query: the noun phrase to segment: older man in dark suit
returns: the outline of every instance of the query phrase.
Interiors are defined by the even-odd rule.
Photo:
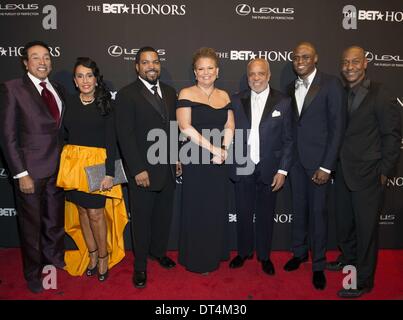
[[[166,254],[173,211],[173,205],[175,182],[175,167],[170,165],[171,160],[168,153],[160,156],[166,160],[159,163],[153,163],[149,157],[148,152],[153,143],[147,137],[150,131],[157,129],[165,134],[169,143],[170,121],[175,121],[176,93],[174,89],[159,80],[161,68],[160,61],[157,51],[151,47],[142,47],[136,55],[136,68],[138,75],[138,79],[119,91],[116,101],[116,125],[119,144],[130,176],[129,181],[130,204],[134,237],[135,269],[133,277],[133,285],[137,288],[145,288],[147,279],[147,258],[156,259],[162,267],[169,269],[177,265]]]
[[[242,130],[242,136],[235,135],[235,154],[244,156],[247,162],[242,165],[236,157],[231,179],[235,182],[237,221],[237,236],[238,254],[230,263],[230,268],[237,268],[242,267],[246,259],[252,258],[254,249],[254,242],[256,242],[257,259],[261,262],[263,272],[269,275],[274,275],[275,269],[270,257],[273,227],[273,220],[277,193],[282,187],[291,165],[293,148],[291,99],[269,86],[270,74],[269,63],[263,59],[254,59],[249,62],[247,69],[248,84],[250,88],[232,96],[232,104],[235,116],[236,129]],[[254,224],[253,213],[256,219]]]
[[[60,151],[62,143],[60,126],[64,110],[62,90],[56,83],[49,81],[48,76],[52,69],[51,58],[49,48],[44,42],[34,41],[25,45],[22,55],[22,61],[28,73],[22,78],[8,81],[0,87],[0,136],[2,148],[10,170],[14,178],[15,193],[23,263],[24,275],[30,290],[35,293],[43,291],[41,277],[43,265],[52,264],[59,268],[64,268],[64,193],[62,189],[56,187],[56,180]]]
[[[337,293],[342,298],[356,298],[372,290],[374,284],[374,280],[377,257],[377,244],[379,217],[379,213],[382,203],[382,195],[388,177],[392,175],[400,153],[401,128],[399,111],[385,91],[382,85],[366,77],[367,60],[363,48],[353,45],[345,50],[342,57],[341,73],[346,84],[346,89],[348,113],[348,123],[342,144],[335,180],[336,186],[336,221],[338,245],[341,250],[341,254],[337,260],[327,264],[327,270],[340,270],[346,265],[355,265],[357,269],[357,288],[343,288]]]
[[[298,78],[290,84],[289,93],[293,102],[295,126],[295,144],[294,163],[290,172],[290,177],[295,215],[292,231],[292,246],[293,256],[283,268],[287,271],[292,271],[298,269],[301,263],[308,260],[309,245],[312,253],[313,284],[316,289],[323,290],[326,285],[326,278],[324,272],[326,263],[327,227],[326,196],[331,172],[335,169],[338,153],[345,127],[345,120],[346,116],[341,82],[335,77],[325,74],[316,69],[318,58],[315,47],[310,43],[302,42],[293,50],[293,66]]]

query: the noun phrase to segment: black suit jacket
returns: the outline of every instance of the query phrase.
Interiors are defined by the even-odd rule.
[[[115,103],[115,115],[118,140],[121,151],[130,176],[133,177],[145,170],[148,172],[150,180],[150,186],[147,190],[154,191],[161,190],[165,184],[170,174],[174,178],[174,167],[170,165],[169,149],[170,134],[169,125],[171,121],[176,121],[175,111],[177,98],[175,89],[159,81],[165,108],[165,117],[162,115],[153,95],[138,78],[136,81],[123,88],[118,92]],[[161,142],[166,148],[166,155],[164,163],[159,163],[155,164],[147,159],[147,153],[155,141],[148,141],[147,136],[152,129],[158,129],[166,135],[166,142]]]
[[[294,110],[294,121],[295,153],[293,159],[299,159],[302,165],[305,169],[316,170],[321,167],[331,170],[335,170],[336,163],[345,127],[346,111],[343,88],[339,79],[335,77],[321,72],[318,69],[316,74],[305,98],[301,113],[299,116],[295,95],[295,86],[293,81],[288,87],[288,92],[292,100],[292,106]]]
[[[354,99],[348,121],[348,125],[343,139],[340,157],[346,183],[351,190],[357,191],[365,188],[374,183],[379,183],[381,174],[387,176],[391,176],[394,167],[399,157],[401,136],[400,114],[398,108],[393,103],[380,84],[366,79],[360,86]]]
[[[292,161],[293,145],[292,112],[290,103],[290,99],[278,91],[270,87],[270,92],[268,96],[259,126],[260,160],[262,179],[264,183],[271,184],[274,176],[279,169],[289,171]],[[244,158],[248,157],[247,150],[248,135],[246,130],[251,129],[251,90],[249,89],[232,96],[231,100],[235,118],[236,129],[242,129],[242,141],[237,141],[240,137],[235,135],[235,148],[242,148],[241,152],[236,150],[235,154],[240,153]],[[235,163],[232,169],[231,178],[234,181],[239,181],[241,175],[237,174],[237,169],[247,166],[242,164]],[[249,158],[251,165],[253,161]]]

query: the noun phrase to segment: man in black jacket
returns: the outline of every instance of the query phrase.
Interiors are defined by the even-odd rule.
[[[336,172],[336,222],[338,243],[341,253],[338,259],[327,264],[327,270],[340,270],[346,265],[355,265],[357,269],[357,289],[344,288],[338,292],[339,296],[345,298],[356,298],[369,291],[373,288],[378,246],[377,245],[379,212],[382,202],[382,195],[388,177],[392,175],[393,169],[398,159],[401,136],[400,117],[399,111],[389,98],[380,84],[372,81],[366,77],[367,62],[364,50],[356,46],[347,48],[343,53],[341,70],[346,86],[348,114],[348,123],[340,153],[340,159]]]
[[[175,121],[176,93],[173,88],[159,81],[161,67],[157,51],[150,47],[143,47],[138,52],[136,58],[136,70],[138,74],[138,79],[120,90],[116,99],[116,124],[118,140],[128,171],[129,189],[133,231],[134,235],[135,269],[133,283],[136,288],[145,288],[147,277],[146,271],[148,255],[151,259],[156,259],[162,267],[169,269],[177,265],[166,254],[172,217],[175,181],[175,168],[170,165],[169,152],[165,161],[156,164],[149,158],[148,151],[154,142],[147,139],[149,132],[156,129],[166,133],[167,141],[169,141],[169,125],[171,120]]]

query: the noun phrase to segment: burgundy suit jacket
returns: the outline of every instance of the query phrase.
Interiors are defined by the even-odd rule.
[[[62,136],[60,123],[63,122],[61,118],[58,125],[53,118],[41,96],[32,81],[26,74],[23,78],[11,80],[6,82],[0,86],[0,139],[2,149],[10,170],[13,176],[27,170],[30,176],[35,179],[44,178],[51,176],[57,172],[62,144]],[[61,116],[63,117],[65,106],[63,102],[63,89],[55,83],[51,82],[58,94],[62,102],[62,109]]]

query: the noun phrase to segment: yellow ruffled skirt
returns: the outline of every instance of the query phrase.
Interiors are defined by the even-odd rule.
[[[65,145],[61,155],[60,167],[57,179],[57,185],[65,190],[76,190],[92,194],[98,194],[106,196],[105,212],[107,227],[107,244],[109,255],[109,262],[108,267],[111,268],[123,259],[125,255],[123,233],[128,219],[121,185],[116,185],[109,191],[101,192],[99,191],[89,192],[88,187],[87,180],[84,167],[104,163],[106,158],[106,150],[103,148],[90,147],[74,145]],[[76,205],[66,200],[65,203],[65,231],[74,241],[79,250],[67,250],[65,254],[65,269],[70,275],[77,276],[81,276],[85,271],[90,261],[87,247],[80,226],[78,210]]]

